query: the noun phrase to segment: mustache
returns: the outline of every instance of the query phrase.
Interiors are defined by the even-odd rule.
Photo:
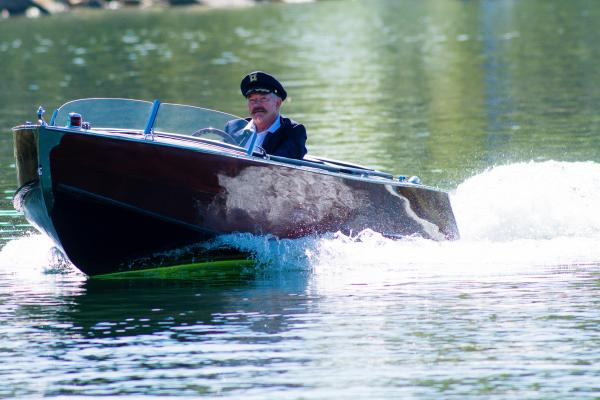
[[[253,114],[259,112],[261,112],[266,113],[267,111],[267,110],[261,107],[255,107],[257,108],[253,108],[251,112]]]

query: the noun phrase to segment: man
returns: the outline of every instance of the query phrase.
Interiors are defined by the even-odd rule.
[[[240,86],[242,94],[247,100],[248,111],[251,118],[229,121],[224,131],[240,138],[240,132],[252,132],[242,143],[248,150],[252,145],[254,149],[260,145],[268,154],[301,160],[307,152],[305,145],[307,138],[305,127],[301,124],[280,115],[280,108],[287,95],[285,89],[275,77],[264,72],[257,71],[249,74],[242,79]],[[252,139],[256,132],[256,140]]]

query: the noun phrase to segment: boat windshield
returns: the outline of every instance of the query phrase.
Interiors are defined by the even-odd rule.
[[[65,104],[58,109],[53,121],[55,126],[69,126],[69,113],[76,113],[81,114],[82,120],[89,123],[92,128],[102,128],[144,131],[152,114],[153,106],[152,102],[138,100],[111,98],[92,98],[72,101]],[[222,130],[228,121],[240,118],[233,115],[199,107],[168,103],[161,103],[152,127],[154,132],[168,133],[198,136],[198,132],[209,128]],[[222,140],[217,135],[216,140]]]
[[[99,98],[74,100],[59,107],[52,123],[56,126],[69,126],[69,113],[76,113],[81,114],[83,121],[90,123],[93,128],[107,128],[124,129],[143,130],[151,113],[153,104],[147,101],[124,99]]]

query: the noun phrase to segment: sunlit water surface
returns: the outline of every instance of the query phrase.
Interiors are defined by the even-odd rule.
[[[235,234],[217,240],[255,253],[259,267],[192,282],[96,282],[60,265],[48,239],[38,234],[10,241],[0,252],[0,331],[1,395],[141,395],[214,396],[222,398],[362,398],[441,397],[595,398],[599,396],[600,344],[598,285],[600,224],[592,218],[573,220],[571,208],[585,210],[600,202],[599,164],[546,162],[507,165],[487,171],[460,184],[452,197],[463,239],[453,242],[435,242],[418,238],[391,240],[366,230],[351,238],[338,234],[291,241]],[[523,199],[505,185],[507,179],[527,188]],[[567,181],[567,191],[558,195],[550,182],[557,178]],[[526,204],[532,212],[521,212]]]
[[[107,396],[272,399],[474,398],[489,399],[600,399],[600,118],[599,34],[600,10],[594,1],[430,1],[408,2],[379,0],[267,6],[228,10],[187,9],[78,13],[37,20],[0,20],[0,70],[8,73],[0,82],[0,128],[8,134],[10,127],[30,118],[40,102],[49,109],[74,98],[98,96],[133,97],[202,105],[238,114],[245,112],[237,87],[240,77],[251,69],[266,69],[281,77],[292,96],[284,111],[308,126],[310,153],[358,162],[395,172],[421,175],[425,182],[449,190],[462,238],[456,242],[433,242],[416,237],[393,241],[370,231],[286,240],[245,235],[221,236],[214,245],[228,244],[253,253],[259,264],[254,268],[226,270],[192,281],[93,281],[66,265],[48,239],[36,233],[11,206],[15,175],[10,135],[0,136],[0,210],[0,397]]]

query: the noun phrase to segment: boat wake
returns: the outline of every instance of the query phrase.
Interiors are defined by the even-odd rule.
[[[260,262],[280,268],[307,268],[320,273],[335,273],[346,270],[367,270],[371,273],[387,270],[417,270],[424,273],[469,274],[501,274],[521,269],[529,270],[533,267],[577,268],[600,265],[600,164],[589,162],[561,162],[550,161],[512,164],[489,169],[466,180],[450,196],[461,235],[461,240],[450,242],[437,242],[416,237],[393,240],[368,230],[349,236],[339,234],[289,241],[242,235],[230,235],[219,238],[219,242],[240,247],[255,254]]]
[[[600,164],[589,162],[561,162],[550,161],[512,164],[491,168],[466,180],[451,193],[451,200],[461,235],[459,241],[437,242],[417,237],[392,240],[368,229],[348,236],[339,233],[316,236],[293,240],[280,240],[270,236],[258,236],[247,234],[234,234],[221,236],[211,243],[211,247],[230,246],[253,255],[264,270],[275,271],[309,270],[312,274],[344,276],[344,281],[367,283],[381,274],[392,274],[395,281],[420,276],[463,275],[476,276],[511,274],[523,272],[531,273],[540,268],[577,268],[596,267],[600,265]],[[0,252],[0,267],[4,270],[40,269],[47,273],[65,273],[64,264],[52,249],[49,239],[41,235],[34,235],[8,242]]]
[[[451,200],[462,238],[472,240],[511,241],[521,239],[554,239],[559,237],[596,238],[600,235],[600,164],[589,162],[566,162],[546,161],[514,164],[496,167],[473,177],[462,183],[452,195]]]
[[[18,288],[13,290],[26,290],[29,296],[34,296],[55,292],[54,282],[59,281],[77,284],[86,280],[85,275],[80,272],[64,258],[60,252],[54,247],[50,238],[40,234],[29,234],[20,238],[12,240],[5,244],[0,251],[0,282],[5,286],[4,278],[9,276],[9,287]],[[76,290],[76,284],[68,290]]]

